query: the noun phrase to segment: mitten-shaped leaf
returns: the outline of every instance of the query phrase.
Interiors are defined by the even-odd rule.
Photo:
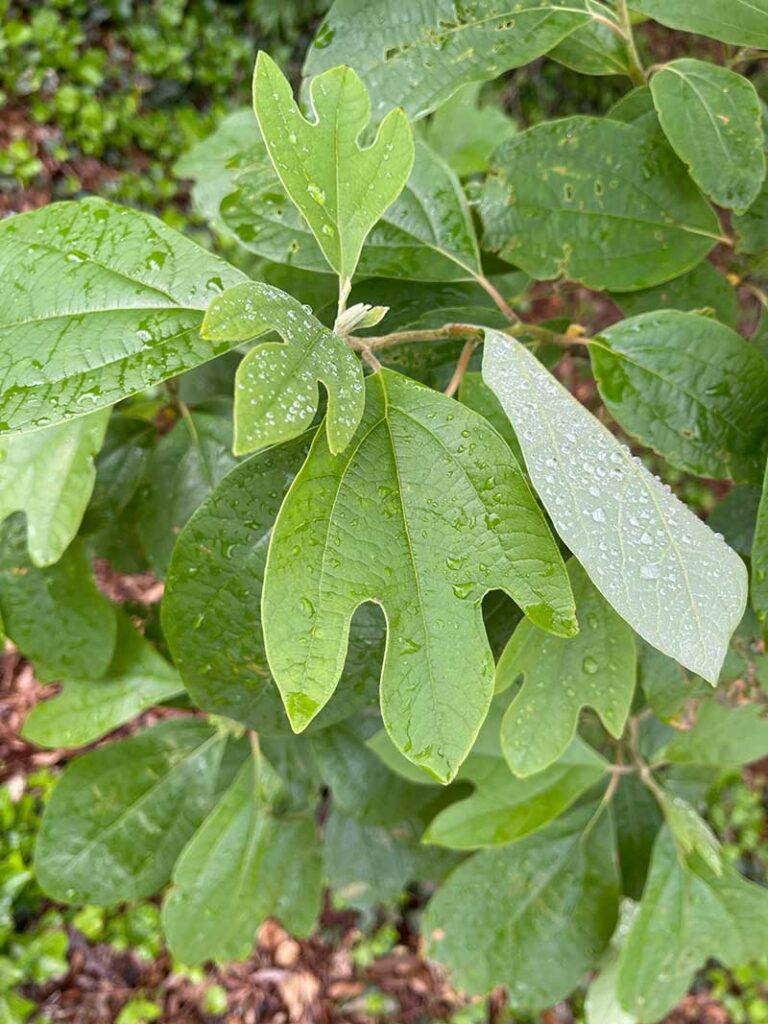
[[[27,527],[28,547],[32,563],[38,566],[50,565],[58,560],[76,535],[93,489],[95,478],[94,457],[101,447],[111,410],[104,409],[51,428],[34,432],[0,437],[0,522],[17,510],[25,513]]]
[[[730,69],[695,59],[683,58],[664,65],[652,76],[650,86],[661,125],[674,150],[688,167],[695,182],[717,205],[744,212],[758,195],[766,175],[761,103],[755,88],[748,79]]]
[[[638,912],[635,916],[619,962],[618,994],[622,1006],[642,1020],[655,1021],[663,1017],[686,992],[695,972],[711,957],[727,966],[734,966],[764,954],[768,941],[768,891],[746,880],[730,865],[722,863],[722,874],[716,874],[696,854],[690,857],[687,864],[682,864],[671,831],[665,827],[656,839],[650,871]]]
[[[275,804],[283,798],[283,784],[265,758],[257,752],[244,763],[234,781],[184,849],[173,872],[173,884],[163,908],[163,920],[172,952],[186,964],[198,964],[211,959],[226,961],[246,958],[253,946],[257,930],[268,916],[276,916],[293,934],[306,935],[315,923],[322,901],[322,869],[314,819],[310,813],[293,813],[282,818],[275,811]]]
[[[262,608],[267,656],[295,730],[304,729],[332,695],[343,666],[350,620],[355,609],[367,600],[383,605],[390,634],[380,683],[384,723],[401,752],[442,780],[450,780],[467,753],[488,710],[492,691],[493,662],[482,619],[481,597],[492,588],[506,591],[532,620],[560,635],[576,632],[571,594],[563,564],[548,528],[509,449],[483,419],[464,406],[390,371],[382,370],[368,378],[365,416],[344,456],[333,456],[322,434],[318,434],[307,461],[291,487],[275,524],[268,557]]]
[[[515,339],[487,328],[483,367],[484,380],[498,397],[518,436],[532,482],[551,517],[556,529],[608,602],[648,642],[714,684],[718,678],[731,636],[741,620],[746,602],[747,576],[743,562],[731,549],[665,487]]]
[[[0,352],[4,371],[0,383],[0,431],[41,428],[101,408],[216,357],[231,345],[213,346],[198,335],[203,311],[216,294],[245,279],[245,275],[153,217],[97,198],[57,204],[5,219],[0,225],[0,276],[5,284],[0,294]]]
[[[266,52],[259,52],[253,79],[254,107],[265,144],[282,183],[311,228],[329,264],[346,283],[353,277],[366,235],[401,192],[409,176],[413,162],[413,140],[407,117],[401,109],[392,110],[383,120],[371,145],[362,149],[358,140],[371,119],[369,94],[355,71],[343,65],[332,69],[312,80],[309,91],[314,121],[307,121],[295,103],[289,83]]]
[[[518,625],[499,662],[496,680],[497,690],[511,686],[520,675],[524,677],[523,685],[507,709],[502,726],[502,748],[511,770],[522,777],[540,772],[563,756],[576,731],[580,711],[587,705],[596,710],[606,728],[616,739],[622,734],[634,695],[637,659],[633,632],[601,595],[577,561],[571,559],[568,568],[581,629],[577,637],[567,641],[544,632],[525,619]]]
[[[359,360],[341,338],[324,326],[296,299],[274,287],[259,282],[249,282],[229,290],[211,304],[203,321],[203,336],[217,342],[236,342],[250,340],[271,330],[278,330],[286,343],[268,342],[253,348],[238,366],[235,395],[235,453],[243,454],[292,439],[309,428],[317,410],[319,399],[317,381],[322,381],[328,393],[326,429],[332,453],[341,452],[353,436],[362,416],[364,401],[363,375]]]
[[[491,159],[495,173],[485,183],[480,209],[486,228],[486,244],[540,280],[563,276],[598,289],[632,290],[649,287],[679,275],[701,261],[720,239],[719,221],[659,131],[651,134],[634,125],[605,118],[576,116],[535,126],[502,144]]]
[[[260,605],[268,542],[276,516],[291,481],[300,468],[308,450],[310,437],[303,437],[247,459],[226,476],[190,520],[178,538],[167,577],[162,609],[163,627],[177,667],[196,704],[206,710],[233,718],[267,735],[290,730],[277,686],[271,678],[264,648]],[[360,610],[353,623],[348,657],[337,694],[316,722],[318,729],[374,703],[383,647],[384,630],[379,609],[370,607]]]

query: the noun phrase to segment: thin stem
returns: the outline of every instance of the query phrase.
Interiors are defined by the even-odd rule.
[[[369,348],[362,348],[360,351],[365,362],[372,368],[373,372],[376,372],[381,369],[382,365],[378,359]]]
[[[646,84],[646,74],[637,49],[629,12],[626,0],[617,0],[617,12],[622,28],[626,44],[629,61],[628,75],[635,85],[640,86]]]
[[[491,297],[505,317],[513,323],[519,323],[520,319],[498,290],[487,277],[482,274],[476,277],[477,282],[487,293]]]
[[[339,290],[337,312],[337,319],[343,314],[346,308],[346,304],[351,288],[351,279],[346,277],[339,276]]]
[[[478,326],[456,323],[444,325],[440,328],[397,332],[379,336],[361,337],[350,336],[347,340],[353,348],[363,353],[367,351],[371,352],[381,348],[412,342],[427,342],[458,337],[480,337],[482,332]]]
[[[473,353],[477,344],[477,340],[469,340],[464,345],[453,374],[444,392],[447,397],[451,397],[456,393],[467,370]]]

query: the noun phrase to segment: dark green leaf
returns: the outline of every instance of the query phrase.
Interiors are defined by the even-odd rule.
[[[666,457],[673,465],[700,476],[759,482],[768,450],[768,363],[740,335],[714,320],[692,313],[669,310],[641,315],[619,323],[602,332],[589,347],[592,364],[602,398],[613,416],[627,432]]]
[[[768,0],[703,0],[632,0],[632,8],[652,18],[669,27],[714,38],[735,45],[768,49]]]
[[[35,870],[42,889],[51,897],[68,902],[107,904],[148,897],[167,882],[179,853],[210,809],[215,792],[217,770],[225,742],[205,722],[188,718],[166,721],[130,738],[83,755],[69,765],[46,807],[35,851]]]
[[[664,140],[637,127],[611,119],[576,116],[535,126],[503,144],[491,159],[495,172],[486,182],[479,207],[486,229],[485,244],[538,279],[569,278],[599,289],[630,290],[647,288],[677,276],[700,262],[714,246],[720,234],[718,220]]]
[[[735,289],[723,275],[710,262],[705,261],[679,277],[652,288],[633,292],[613,293],[611,297],[627,317],[663,309],[675,309],[686,311],[713,309],[718,319],[729,327],[737,328],[740,317],[738,295]]]

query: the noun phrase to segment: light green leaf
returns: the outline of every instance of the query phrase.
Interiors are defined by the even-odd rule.
[[[637,1018],[623,1010],[619,1002],[617,991],[619,958],[637,907],[632,901],[626,900],[621,905],[619,922],[609,945],[599,965],[599,975],[589,983],[584,1003],[586,1024],[638,1024]]]
[[[583,74],[598,75],[626,75],[630,73],[630,67],[627,49],[617,17],[611,8],[602,3],[592,2],[590,8],[593,14],[598,16],[601,20],[594,17],[588,22],[569,35],[550,51],[548,55],[562,65]]]
[[[565,277],[598,289],[631,290],[647,288],[677,276],[700,262],[720,238],[719,221],[665,141],[635,126],[606,118],[576,116],[535,126],[501,145],[491,160],[495,172],[486,180],[479,207],[486,229],[485,245],[538,279]]]
[[[23,512],[26,518],[28,547],[32,563],[38,566],[50,565],[58,560],[76,535],[94,485],[95,471],[93,458],[102,443],[110,413],[108,408],[57,426],[27,434],[0,436],[0,522],[13,512]]]
[[[768,180],[763,186],[757,198],[749,208],[742,215],[734,215],[732,223],[737,235],[737,252],[757,255],[768,250]]]
[[[673,465],[699,476],[759,482],[768,450],[768,363],[737,332],[705,316],[672,310],[643,314],[609,327],[590,343],[589,351],[600,394],[610,412],[627,432],[666,457]]]
[[[522,450],[512,427],[498,400],[494,394],[485,384],[479,371],[467,371],[462,379],[459,389],[458,396],[460,401],[476,412],[485,417],[488,421],[507,443],[518,461],[523,464]]]
[[[765,633],[768,616],[768,463],[767,463],[764,477],[762,493],[758,510],[751,556],[751,602]]]
[[[687,991],[695,973],[710,958],[718,959],[726,966],[734,966],[763,955],[768,944],[768,891],[742,878],[735,869],[724,863],[721,876],[716,875],[695,855],[685,866],[680,861],[670,829],[662,829],[655,846],[649,878],[620,959],[618,993],[623,1008],[644,1021],[656,1021],[663,1017]]]
[[[322,870],[314,820],[308,812],[282,817],[273,810],[282,793],[281,781],[264,758],[255,756],[246,761],[230,787],[185,847],[173,872],[173,884],[163,908],[163,921],[172,953],[186,964],[199,964],[211,959],[225,962],[247,958],[254,944],[257,930],[267,917],[276,917],[292,934],[308,935],[320,911],[322,899]]]
[[[568,640],[551,636],[524,620],[518,625],[497,666],[496,691],[509,688],[521,674],[525,681],[509,706],[503,720],[501,732],[502,750],[511,770],[518,776],[530,776],[542,771],[561,757],[575,735],[581,709],[589,706],[597,712],[606,729],[617,739],[622,735],[631,706],[635,687],[637,655],[632,630],[602,597],[578,562],[571,560],[567,565],[581,629],[577,637]]]
[[[202,335],[214,341],[245,342],[274,329],[284,338],[285,343],[267,342],[254,347],[239,365],[236,376],[235,401],[235,453],[244,454],[289,440],[309,429],[317,411],[319,399],[317,381],[321,381],[328,392],[326,427],[329,445],[334,454],[343,451],[355,432],[362,416],[364,401],[363,375],[360,361],[342,338],[325,327],[293,297],[269,285],[252,281],[227,291],[210,305],[203,322]]]
[[[393,0],[385,5],[372,0],[337,0],[316,35],[305,62],[304,73],[311,76],[350,59],[371,93],[376,121],[391,106],[402,105],[412,119],[422,117],[443,104],[464,83],[491,79],[512,68],[526,65],[551,49],[562,39],[589,20],[588,5],[584,0],[475,0],[459,7],[451,0],[423,0],[416,7],[408,0]]]
[[[718,678],[730,637],[743,616],[747,588],[746,569],[739,557],[663,485],[515,339],[487,328],[483,365],[484,380],[496,394],[511,421],[523,449],[530,477],[558,532],[611,606],[648,642],[714,684]]]
[[[5,524],[0,541],[0,608],[5,634],[34,665],[38,678],[48,680],[70,677],[97,678],[103,675],[111,661],[115,645],[116,621],[114,609],[96,587],[81,541],[75,540],[56,564],[43,569],[32,566],[29,561],[23,524],[17,517]]]
[[[253,81],[254,107],[264,142],[283,186],[308,223],[330,266],[339,274],[345,288],[355,272],[366,235],[404,188],[413,164],[413,139],[406,115],[400,108],[390,111],[381,123],[372,144],[362,149],[357,142],[370,120],[371,109],[369,96],[357,73],[347,66],[334,67],[312,81],[309,92],[313,121],[305,119],[294,100],[290,85],[270,57],[263,50],[258,54]]]
[[[264,734],[286,732],[289,726],[278,689],[271,678],[264,649],[260,608],[263,575],[270,532],[289,484],[302,464],[310,441],[306,437],[250,458],[227,475],[192,517],[178,539],[168,573],[162,608],[163,627],[176,665],[195,703],[208,711],[228,716]],[[375,701],[385,634],[378,609],[361,609],[353,623],[348,656],[337,697],[317,719],[318,728],[331,723]]]
[[[148,897],[168,881],[177,856],[210,809],[215,793],[217,770],[226,740],[203,721],[187,718],[166,721],[134,736],[83,755],[68,766],[45,809],[35,853],[35,873],[42,888],[50,897],[67,902],[109,904]]]
[[[588,789],[605,777],[607,766],[605,760],[576,736],[558,759],[544,770],[524,779],[515,778],[497,746],[496,756],[472,753],[459,771],[459,779],[472,781],[476,789],[472,795],[449,806],[434,818],[425,833],[423,841],[455,849],[476,849],[507,844],[537,830],[561,814]]]
[[[423,140],[415,143],[413,168],[404,189],[371,231],[365,241],[358,266],[359,274],[429,281],[468,280],[480,272],[477,242],[471,217],[462,188],[451,168]],[[221,215],[243,246],[266,258],[311,271],[326,271],[328,266],[313,235],[298,211],[288,201],[266,153],[262,151],[236,178],[236,190],[222,202]]]
[[[472,82],[460,87],[434,114],[424,126],[422,134],[433,150],[444,158],[457,175],[463,177],[487,171],[491,153],[501,142],[517,133],[517,125],[500,107],[491,103],[478,105],[478,99],[482,83]]]
[[[755,88],[747,78],[727,68],[690,58],[682,58],[663,65],[652,76],[650,86],[661,125],[674,150],[688,167],[692,177],[706,195],[718,205],[743,213],[757,197],[766,175],[766,163],[763,145],[761,104]]]
[[[235,179],[239,171],[251,161],[253,148],[264,149],[258,126],[252,107],[236,110],[222,118],[213,133],[196,143],[176,161],[172,170],[177,177],[195,181],[191,191],[193,204],[196,211],[218,230],[226,234],[227,228],[218,211],[222,200],[233,190]]]
[[[508,988],[511,1009],[527,1011],[542,1009],[567,996],[589,968],[596,964],[612,933],[617,915],[618,885],[613,832],[609,816],[604,813],[589,825],[596,806],[588,803],[518,843],[474,855],[451,874],[427,906],[422,929],[429,956],[447,965],[456,986],[472,993],[486,993],[499,985]]]
[[[687,800],[675,794],[659,790],[658,798],[667,823],[673,835],[681,860],[685,863],[690,855],[695,853],[705,862],[709,869],[717,875],[722,874],[722,856],[719,842],[711,829]]]
[[[0,222],[0,275],[5,283],[0,300],[0,352],[4,353],[4,374],[0,390],[0,429],[4,431],[39,428],[102,408],[215,357],[231,345],[212,345],[198,336],[203,311],[215,295],[244,279],[244,275],[153,217],[94,197],[77,202],[57,203]]]
[[[572,601],[562,561],[543,518],[509,449],[482,418],[457,402],[390,371],[381,370],[368,378],[365,414],[355,439],[342,456],[333,456],[319,434],[278,515],[269,550],[262,607],[267,656],[295,730],[304,729],[333,694],[344,660],[350,618],[357,607],[369,600],[383,605],[390,633],[380,686],[384,723],[400,751],[443,781],[450,781],[469,750],[489,707],[494,667],[482,619],[481,599],[491,589],[503,589],[539,625],[566,636],[575,632]]]
[[[232,426],[230,417],[197,409],[178,422],[170,432],[163,436],[149,456],[136,512],[136,522],[143,547],[154,570],[161,575],[165,574],[179,533],[192,514],[236,462],[232,454]]]
[[[736,329],[741,318],[737,291],[724,276],[709,261],[704,261],[686,273],[663,284],[647,289],[631,292],[614,292],[610,298],[618,305],[626,316],[630,317],[663,309],[675,309],[686,311],[712,309],[719,320],[728,326]]]
[[[77,747],[92,742],[153,706],[183,692],[183,686],[177,673],[137,631],[125,615],[119,614],[117,641],[112,661],[105,675],[99,680],[70,678],[64,679],[62,692],[51,699],[37,704],[26,719],[23,729],[24,738],[40,745],[51,747]]]
[[[768,0],[710,0],[632,0],[633,9],[652,18],[669,27],[714,38],[731,44],[768,50]]]
[[[768,756],[768,720],[762,716],[762,708],[757,704],[747,703],[728,708],[711,698],[700,704],[693,728],[679,733],[656,755],[659,760],[682,764],[708,764],[728,767],[744,765]]]

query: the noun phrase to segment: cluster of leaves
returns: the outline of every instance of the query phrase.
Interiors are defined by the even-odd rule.
[[[0,5],[0,109],[18,108],[35,124],[53,128],[39,150],[25,133],[23,120],[0,156],[0,172],[25,185],[42,172],[46,155],[71,171],[58,185],[61,194],[70,194],[81,187],[72,161],[83,155],[99,157],[123,172],[118,182],[109,182],[111,193],[123,200],[156,207],[171,198],[178,186],[168,171],[168,164],[194,141],[206,134],[232,99],[244,100],[255,42],[274,49],[287,59],[301,30],[329,6],[321,0],[294,0],[277,4],[262,0],[233,5],[207,0],[107,0],[96,5],[85,0],[49,0],[45,4],[26,0],[1,0]],[[129,169],[137,149],[154,161],[140,174]]]
[[[148,216],[98,199],[52,205],[0,224],[0,352],[1,505],[0,608],[7,635],[62,692],[30,715],[25,735],[41,744],[87,745],[159,702],[177,708],[158,724],[77,758],[62,777],[44,817],[35,856],[39,884],[56,900],[108,905],[166,890],[162,914],[169,947],[187,964],[244,957],[263,918],[273,915],[297,935],[312,930],[326,883],[358,908],[394,897],[411,880],[441,882],[424,915],[425,946],[471,994],[506,986],[513,1009],[530,1013],[562,998],[597,968],[585,1002],[590,1024],[659,1020],[709,957],[734,965],[761,954],[768,939],[768,893],[732,866],[700,812],[724,775],[768,753],[761,693],[762,624],[745,612],[750,581],[758,621],[768,613],[768,497],[758,495],[768,452],[766,313],[749,341],[736,330],[762,301],[768,237],[762,104],[750,80],[733,70],[768,45],[768,6],[755,0],[724,22],[720,0],[636,0],[634,14],[724,42],[722,65],[687,57],[644,68],[624,0],[474,0],[457,6],[336,0],[307,55],[302,108],[274,61],[261,52],[254,73],[254,111],[237,111],[179,163],[204,217],[254,258],[251,277]],[[588,75],[622,70],[633,87],[605,117],[574,116],[516,131],[498,110],[477,106],[477,84],[549,54]],[[536,282],[562,278],[606,292],[627,317],[589,336],[582,324],[523,322],[513,309]],[[161,615],[142,632],[95,588],[88,557],[118,552],[147,560],[166,583]],[[635,458],[617,428],[680,472],[744,485],[759,499],[716,509],[728,545]],[[615,432],[572,395],[552,370],[564,353],[584,359]],[[730,252],[728,277],[707,259],[718,245]]]

